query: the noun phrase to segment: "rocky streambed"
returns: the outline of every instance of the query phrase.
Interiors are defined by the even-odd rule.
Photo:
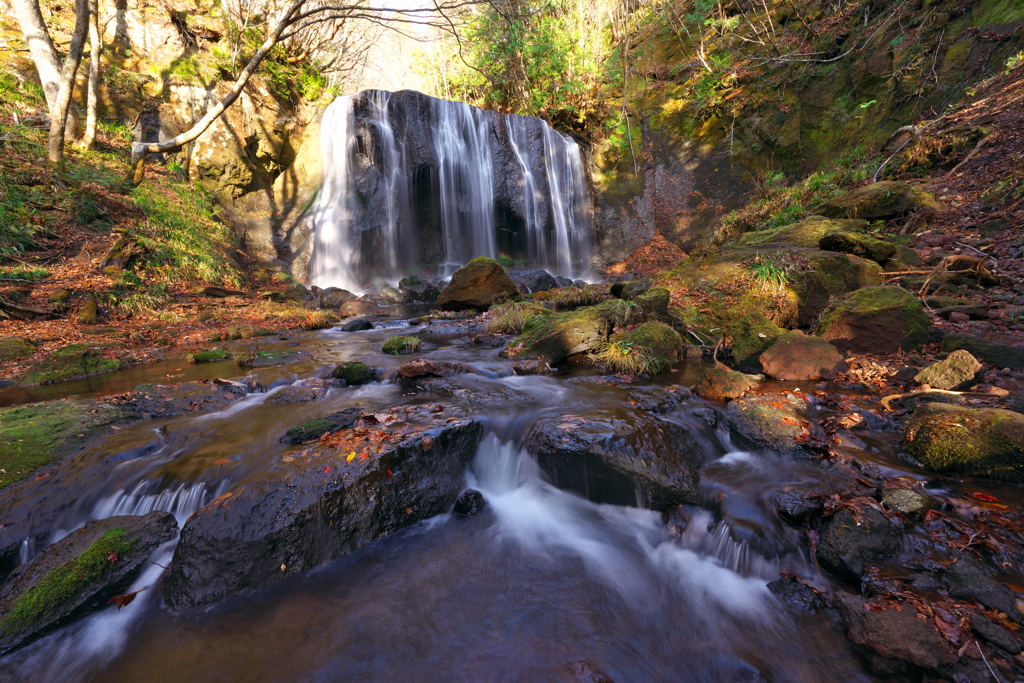
[[[656,378],[603,374],[570,361],[553,372],[506,350],[507,337],[486,333],[474,322],[435,321],[346,332],[338,328],[260,341],[260,349],[302,352],[242,376],[168,384],[152,381],[114,395],[11,407],[0,412],[0,425],[50,453],[53,463],[0,491],[0,648],[0,680],[504,680],[627,681],[1016,680],[1024,675],[1018,626],[1024,617],[1021,491],[1009,482],[929,472],[907,456],[904,419],[885,411],[864,386],[823,380],[748,380],[698,357],[676,362]],[[420,339],[419,350],[393,356],[380,350],[396,334]],[[597,305],[591,334],[610,335],[607,318],[623,313]],[[532,335],[553,349],[556,324],[545,324]],[[795,355],[824,367],[840,361],[803,352]]]

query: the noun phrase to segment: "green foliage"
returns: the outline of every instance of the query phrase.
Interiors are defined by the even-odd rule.
[[[48,271],[42,268],[9,268],[5,267],[0,269],[0,281],[11,280],[18,280],[39,281],[44,279],[49,275]]]
[[[385,353],[393,355],[398,355],[404,353],[412,353],[418,351],[422,346],[422,342],[419,337],[411,336],[395,336],[386,340],[383,344],[381,350]]]
[[[1007,60],[1004,71],[1004,75],[1009,75],[1009,73],[1023,63],[1024,63],[1024,51],[1021,51],[1012,56]]]
[[[232,357],[229,352],[219,349],[212,349],[210,350],[186,355],[187,362],[195,364],[198,363],[223,361]]]
[[[755,259],[751,267],[754,277],[761,283],[763,288],[779,289],[785,287],[789,280],[788,272],[786,266],[777,258],[775,258],[758,255]]]
[[[135,539],[126,539],[124,529],[116,528],[107,531],[84,552],[76,558],[53,568],[34,586],[16,599],[6,617],[0,624],[4,633],[9,634],[42,625],[43,618],[52,610],[59,610],[62,604],[75,598],[78,593],[100,579],[111,570],[122,557],[130,553],[135,544]]]
[[[569,310],[584,306],[591,306],[608,300],[611,296],[607,285],[588,285],[584,288],[572,287],[567,287],[551,290],[547,294],[549,299],[558,310]]]

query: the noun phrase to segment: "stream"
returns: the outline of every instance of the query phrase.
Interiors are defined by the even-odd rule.
[[[599,502],[554,486],[523,445],[536,420],[552,414],[628,414],[637,391],[693,385],[700,364],[682,362],[666,376],[633,384],[600,381],[592,369],[574,367],[550,376],[516,377],[496,349],[465,342],[465,330],[453,324],[440,332],[413,326],[433,348],[420,357],[463,363],[480,394],[513,390],[525,399],[512,405],[484,401],[476,408],[485,428],[464,484],[481,492],[488,505],[477,516],[442,514],[415,524],[317,568],[203,607],[172,612],[161,600],[159,580],[174,551],[174,541],[159,548],[128,592],[146,588],[125,608],[107,607],[0,659],[0,681],[517,681],[600,681],[597,671],[617,682],[877,681],[850,648],[839,626],[825,615],[793,610],[766,588],[783,570],[817,584],[828,584],[811,558],[806,535],[780,518],[772,502],[782,491],[818,491],[850,476],[812,459],[736,449],[726,429],[708,422],[708,409],[719,415],[722,408],[685,391],[656,420],[685,427],[716,457],[700,467],[700,504],[682,506],[676,518],[647,508],[642,496],[620,491],[626,506]],[[275,404],[272,398],[292,383],[344,360],[361,359],[388,374],[410,357],[387,357],[378,350],[393,328],[359,332],[323,331],[258,341],[259,349],[294,348],[307,354],[293,364],[256,371],[261,389],[219,411],[182,418],[143,421],[118,432],[99,446],[67,460],[49,487],[24,496],[5,513],[32,517],[54,542],[92,519],[159,510],[172,512],[181,526],[194,511],[236,486],[260,478],[290,447],[278,442],[282,433],[300,422],[358,405],[366,414],[390,406],[445,400],[385,381],[331,390],[316,402]],[[91,378],[87,384],[47,387],[48,394],[98,395],[125,390],[125,382],[157,381],[179,367],[186,379],[229,375],[233,363],[192,366],[173,360],[124,373]],[[927,483],[928,476],[897,458],[896,434],[883,428],[862,433],[861,449],[850,451],[892,476],[906,475]],[[22,562],[42,550],[26,541]]]

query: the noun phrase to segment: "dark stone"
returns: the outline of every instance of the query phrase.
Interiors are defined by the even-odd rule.
[[[514,338],[510,335],[491,333],[481,333],[472,338],[473,344],[485,346],[492,348],[503,348]]]
[[[891,557],[902,545],[902,534],[884,514],[873,508],[867,507],[862,514],[863,519],[859,521],[847,510],[841,510],[827,520],[819,538],[816,556],[822,568],[835,577],[857,581],[867,566]]]
[[[416,276],[407,276],[398,282],[398,289],[404,296],[406,302],[436,303],[441,290],[435,285]]]
[[[691,411],[692,415],[700,419],[701,419],[714,429],[719,421],[719,414],[715,409],[705,407],[703,408],[698,408]]]
[[[577,491],[595,502],[625,505],[646,505],[655,509],[678,504],[699,502],[699,468],[717,455],[711,446],[685,427],[639,412],[622,413],[595,409],[585,415],[542,416],[534,425],[525,442],[527,450],[536,456],[539,465],[556,487]]]
[[[329,445],[309,447],[300,454],[284,454],[279,463],[256,479],[250,480],[195,512],[185,524],[164,585],[165,600],[174,609],[206,604],[243,591],[254,589],[307,570],[371,543],[379,537],[449,510],[463,485],[466,468],[474,457],[482,430],[477,422],[464,418],[447,421],[453,414],[424,406],[415,416],[403,410],[401,419],[415,419],[429,427],[423,432],[397,434],[378,449],[369,448],[367,457],[348,459],[346,453]]]
[[[368,383],[375,379],[375,372],[364,363],[357,361],[350,361],[352,362],[341,363],[332,370],[331,376],[336,379],[341,380],[348,386],[360,385]]]
[[[472,489],[466,489],[459,497],[456,501],[453,508],[453,513],[457,514],[475,516],[484,510],[486,506],[486,502],[483,496],[479,491]]]
[[[630,391],[628,397],[631,406],[635,409],[657,414],[671,412],[678,404],[681,397],[690,397],[689,393],[678,387],[671,387],[675,392],[659,387],[641,387]]]
[[[464,372],[463,366],[459,363],[440,361],[434,361],[422,358],[417,358],[401,365],[397,370],[393,378],[399,384],[410,384],[421,380],[446,377]]]
[[[979,614],[971,614],[971,631],[988,643],[1000,648],[1012,655],[1020,653],[1022,649],[1020,642],[1001,626]]]
[[[781,577],[767,584],[769,591],[788,604],[803,611],[816,613],[825,607],[825,603],[818,592],[810,586],[792,577]]]
[[[532,293],[554,289],[560,286],[555,278],[545,270],[539,269],[509,273],[519,287],[521,292],[526,293]]]
[[[326,433],[335,432],[352,426],[361,413],[362,408],[354,407],[322,417],[310,420],[290,429],[281,437],[280,442],[295,445],[316,439]]]
[[[547,362],[542,360],[522,360],[517,362],[513,366],[513,373],[517,375],[541,375],[549,373],[551,369]]]
[[[981,562],[967,557],[961,557],[953,563],[947,566],[942,576],[950,586],[950,596],[965,600],[974,600],[989,608],[997,609],[1008,614],[1019,622],[1023,613],[1018,608],[1018,600],[1013,592],[993,577]]]
[[[328,287],[321,292],[319,296],[319,304],[321,308],[332,309],[338,309],[348,302],[354,301],[359,297],[350,291],[334,287]]]
[[[620,292],[617,296],[623,299],[633,299],[649,291],[653,287],[653,282],[648,279],[633,282],[623,283]]]
[[[820,514],[824,508],[822,497],[805,491],[790,491],[778,495],[775,500],[776,509],[783,518],[795,524],[802,524],[809,516]]]
[[[177,526],[174,516],[166,512],[155,511],[143,516],[118,516],[92,522],[68,535],[13,572],[0,592],[0,653],[6,653],[31,641],[61,625],[103,606],[130,585],[139,569],[157,547],[174,538]],[[69,595],[53,595],[47,589],[47,581],[54,582],[60,574],[69,572],[66,582],[71,581],[74,589]],[[38,609],[25,608],[26,602],[18,600],[35,589],[38,594],[46,595]],[[81,557],[83,564],[75,564]],[[100,564],[97,569],[95,563],[98,558]]]
[[[726,409],[726,416],[734,443],[740,448],[747,450],[767,449],[782,453],[790,453],[802,449],[796,439],[804,434],[804,425],[808,424],[805,414],[808,409],[806,402],[796,396],[788,395],[759,395],[742,397],[730,401]]]
[[[577,683],[615,683],[615,681],[604,674],[593,669],[589,662],[582,661],[572,663],[574,676]]]
[[[358,318],[348,322],[341,326],[341,330],[347,332],[353,332],[373,329],[373,324],[368,320],[364,318]]]
[[[294,403],[307,402],[320,399],[326,396],[328,389],[324,386],[294,385],[285,388],[271,397],[266,402],[267,405],[284,405]]]

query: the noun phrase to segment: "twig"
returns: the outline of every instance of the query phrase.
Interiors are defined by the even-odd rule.
[[[990,142],[994,135],[991,135],[984,137],[980,140],[972,151],[943,178],[944,180],[950,178],[962,167],[967,163],[985,146]]]
[[[993,677],[996,679],[997,683],[1003,683],[1002,679],[996,673],[992,668],[984,654],[983,650],[977,640],[975,640],[976,646],[981,654],[983,661]]]
[[[880,399],[880,402],[886,411],[891,411],[890,401],[898,400],[924,394],[935,393],[947,395],[966,396],[974,395],[977,396],[992,396],[984,392],[969,392],[935,389],[927,385],[923,385],[919,388],[909,392],[886,396]]]

